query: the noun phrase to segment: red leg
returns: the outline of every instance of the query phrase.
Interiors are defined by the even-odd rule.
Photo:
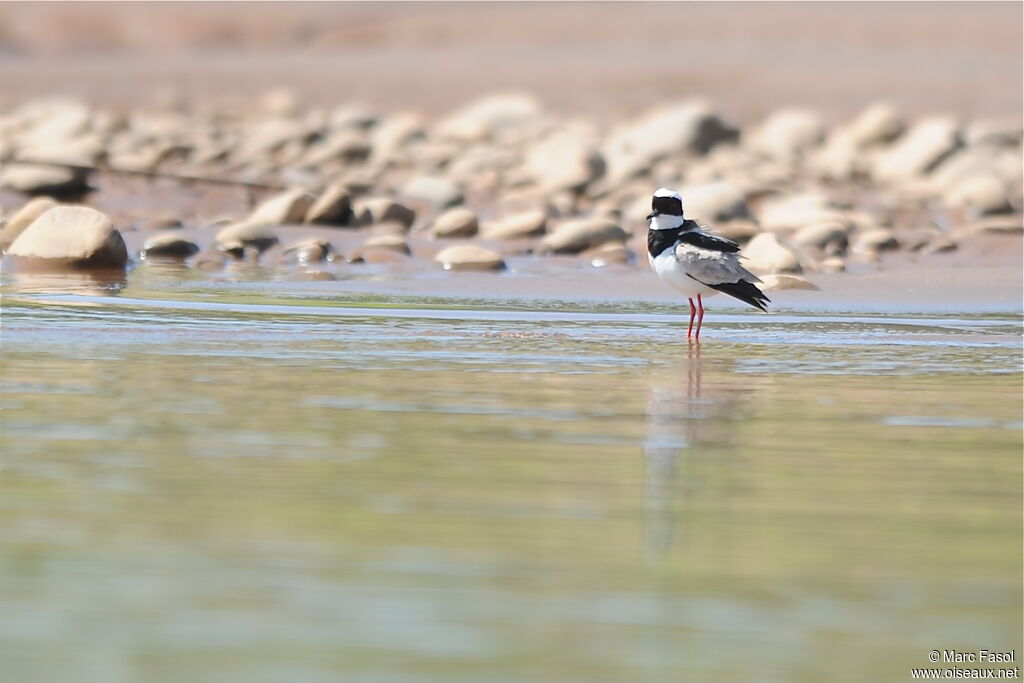
[[[689,299],[690,311],[690,316],[688,329],[687,334],[687,339],[690,340],[695,316],[696,314],[696,308],[692,298]]]
[[[695,336],[695,340],[699,342],[701,328],[704,315],[704,308],[702,303],[702,299],[699,293],[697,298],[698,304],[698,315],[696,332]]]

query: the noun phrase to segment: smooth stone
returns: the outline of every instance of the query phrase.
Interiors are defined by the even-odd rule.
[[[533,237],[543,234],[546,230],[548,218],[546,211],[539,210],[520,213],[492,222],[484,224],[481,230],[482,238],[497,240],[509,240]]]
[[[311,238],[287,245],[283,250],[283,254],[287,257],[293,258],[300,263],[321,262],[328,260],[334,252],[333,246],[328,241],[317,238]]]
[[[793,275],[783,274],[768,274],[761,277],[762,282],[757,286],[763,291],[770,292],[784,290],[797,290],[820,291],[820,288],[805,278]]]
[[[471,237],[477,234],[479,227],[478,218],[472,210],[462,207],[456,207],[444,212],[435,219],[429,230],[431,236],[437,238],[458,238]]]
[[[141,254],[143,258],[157,257],[178,258],[187,258],[198,252],[200,248],[197,244],[180,236],[180,234],[174,231],[155,234],[145,241]]]
[[[419,201],[424,202],[434,207],[443,209],[452,207],[462,202],[463,198],[462,192],[456,184],[445,178],[434,176],[418,176],[405,184],[401,190],[402,197],[412,201]]]
[[[180,219],[173,217],[166,216],[151,219],[146,221],[143,225],[143,229],[148,231],[157,230],[171,230],[183,228],[183,224]]]
[[[712,232],[738,243],[745,243],[761,232],[760,228],[753,220],[733,220],[718,223],[712,228]]]
[[[353,130],[344,130],[334,133],[329,137],[310,148],[304,157],[303,164],[314,167],[321,167],[336,163],[343,165],[364,162],[369,158],[372,150],[371,145],[366,133]]]
[[[876,254],[882,251],[895,249],[899,248],[900,244],[894,233],[891,230],[883,228],[876,228],[861,232],[856,234],[852,246],[853,251],[860,254]]]
[[[619,226],[617,222],[603,218],[573,220],[562,224],[542,239],[540,246],[542,253],[554,253],[558,254],[575,253],[612,241],[624,242],[629,237],[628,233]]]
[[[744,248],[742,253],[746,261],[744,265],[751,270],[758,273],[799,273],[803,271],[796,253],[786,245],[782,244],[774,233],[765,232],[753,237]]]
[[[541,106],[533,96],[516,93],[500,93],[481,98],[470,103],[457,110],[439,122],[435,128],[435,134],[441,138],[471,141],[493,138],[505,130],[526,125],[537,120],[541,114]]]
[[[849,228],[845,223],[838,221],[826,221],[819,223],[809,224],[797,230],[791,237],[792,243],[798,246],[813,247],[839,254],[847,248]]]
[[[128,260],[127,250],[121,235],[106,215],[90,207],[74,205],[59,205],[49,209],[36,218],[14,241],[7,252],[9,256],[50,266],[67,266],[75,268],[107,268],[124,269]]]
[[[270,226],[262,223],[253,223],[248,221],[230,225],[220,230],[215,237],[216,243],[225,250],[229,251],[238,246],[243,247],[254,247],[259,251],[263,251],[279,242],[278,237]]]
[[[749,148],[770,158],[784,161],[798,157],[818,145],[824,140],[826,129],[819,115],[809,110],[801,109],[785,109],[774,113],[753,132],[749,144]]]
[[[904,136],[878,158],[871,172],[873,179],[878,182],[898,182],[911,180],[930,173],[961,146],[959,129],[955,121],[948,118],[934,117],[920,121]]]
[[[494,270],[503,270],[506,266],[501,255],[494,251],[478,245],[470,244],[460,244],[445,248],[435,256],[434,260],[442,264],[445,269],[454,271],[475,270],[479,271]]]
[[[58,205],[53,199],[46,197],[38,197],[30,200],[13,213],[0,231],[0,250],[8,248],[23,231],[42,214]]]
[[[693,101],[653,108],[636,120],[617,127],[611,131],[600,150],[606,164],[605,185],[614,187],[629,179],[646,172],[657,161],[682,155],[698,156],[706,154],[718,145],[736,141],[739,135],[739,129],[729,123],[706,102]]]
[[[954,186],[945,196],[944,201],[947,206],[966,209],[976,216],[1008,213],[1012,212],[1012,206],[1004,184],[996,177],[992,175],[975,175],[965,179]]]
[[[570,125],[557,130],[529,148],[526,156],[525,169],[539,187],[546,191],[557,192],[565,190],[573,192],[583,192],[589,184],[601,177],[605,171],[605,162],[598,148],[598,135],[596,130],[587,125]]]
[[[958,243],[952,238],[943,235],[937,237],[923,247],[922,252],[928,254],[947,253],[958,249]]]
[[[354,208],[357,224],[363,226],[392,221],[400,223],[408,230],[415,220],[415,212],[407,206],[387,197],[370,197],[358,200]]]
[[[728,181],[719,181],[698,185],[681,187],[679,191],[683,201],[684,212],[687,217],[702,222],[716,222],[738,219],[749,219],[751,215],[743,193],[737,186]]]
[[[847,269],[844,262],[841,258],[835,257],[825,258],[820,264],[819,268],[822,272],[829,273],[838,273],[843,272]]]
[[[337,183],[327,188],[310,206],[303,219],[305,223],[310,224],[338,226],[349,226],[356,220],[352,207],[352,197],[347,184],[343,183]]]
[[[88,181],[89,173],[86,169],[71,168],[41,164],[15,163],[7,163],[0,172],[0,187],[6,187],[27,194],[51,194],[60,195],[81,193],[89,189]]]
[[[1014,147],[1019,147],[1024,139],[1024,128],[1018,116],[1005,116],[1001,117],[991,117],[977,120],[968,125],[964,135],[966,143],[971,146]]]
[[[399,235],[380,234],[369,238],[349,255],[348,260],[353,263],[384,263],[404,260],[411,255],[411,250],[405,238]]]
[[[255,224],[280,225],[301,223],[309,210],[313,205],[316,199],[311,195],[303,190],[296,189],[283,192],[275,195],[260,203],[249,216],[247,222]]]
[[[410,248],[405,238],[397,235],[391,235],[383,234],[373,236],[367,239],[362,245],[365,249],[372,247],[389,249],[393,251],[407,255],[411,254]]]
[[[591,265],[595,267],[605,267],[611,265],[629,265],[635,262],[636,258],[636,254],[624,244],[619,242],[610,242],[584,252],[582,256],[590,261]]]
[[[901,135],[906,130],[906,122],[894,107],[886,103],[876,103],[864,110],[844,129],[843,134],[856,149],[861,149],[889,143]]]

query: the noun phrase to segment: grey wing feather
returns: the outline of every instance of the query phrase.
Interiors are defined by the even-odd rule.
[[[702,283],[712,285],[736,282],[740,280],[746,280],[752,283],[758,283],[762,281],[740,264],[740,257],[738,253],[722,252],[705,249],[681,242],[675,249],[676,259],[687,273]]]

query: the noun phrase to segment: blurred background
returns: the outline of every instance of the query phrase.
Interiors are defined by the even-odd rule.
[[[966,116],[1021,113],[1021,6],[1017,3],[598,3],[252,3],[205,3],[5,3],[0,9],[0,71],[6,100],[56,93],[86,97],[100,105],[144,103],[169,88],[187,95],[217,98],[257,94],[271,86],[288,86],[305,102],[322,105],[357,99],[385,109],[412,108],[437,115],[482,94],[513,88],[533,92],[554,108],[600,116],[635,113],[672,97],[705,95],[731,115],[747,121],[783,104],[812,106],[831,117],[850,116],[874,100],[887,100],[912,114],[940,112]]]

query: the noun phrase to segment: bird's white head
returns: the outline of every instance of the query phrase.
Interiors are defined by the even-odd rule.
[[[676,229],[684,224],[684,216],[681,198],[678,192],[668,188],[660,188],[654,193],[652,201],[652,212],[646,216],[651,221],[650,228],[654,230],[665,229]]]

